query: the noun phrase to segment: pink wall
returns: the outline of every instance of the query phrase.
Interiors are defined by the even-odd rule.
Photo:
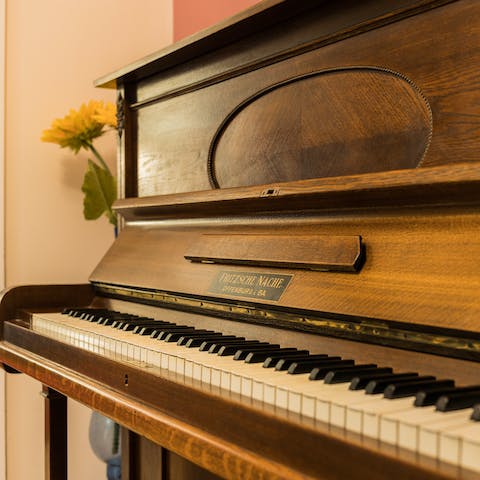
[[[241,11],[259,2],[261,0],[206,0],[202,1],[194,0],[173,0],[173,16],[174,20],[173,29],[174,42],[197,32]]]

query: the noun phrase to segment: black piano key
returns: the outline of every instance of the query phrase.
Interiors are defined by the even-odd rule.
[[[176,332],[171,332],[165,336],[164,341],[168,343],[178,342],[179,341],[181,337],[185,336],[185,331],[180,331]],[[206,330],[203,331],[199,330],[193,330],[188,332],[189,334],[193,335],[196,333],[200,333],[198,334],[209,332]]]
[[[161,329],[163,327],[174,326],[171,323],[158,321],[154,321],[154,322],[142,324],[138,325],[130,323],[125,324],[122,329],[124,331],[130,331],[134,334],[143,335],[141,336],[149,335],[155,330]]]
[[[355,365],[353,361],[351,361],[351,364],[343,363],[348,361],[341,361],[333,365],[325,365],[316,367],[310,372],[309,379],[313,381],[323,380],[328,373],[335,370],[344,369],[348,369],[352,368],[354,369],[358,368],[360,372],[366,369],[375,368],[378,366],[375,364],[365,364]]]
[[[108,316],[108,312],[103,312],[105,313],[98,313],[100,314],[93,313],[89,314],[84,317],[86,321],[93,323],[98,323],[100,319],[105,317]]]
[[[308,355],[297,357],[293,356],[284,358],[279,360],[275,366],[275,371],[283,371],[288,370],[293,363],[297,364],[298,369],[302,363],[307,362],[314,362],[316,363],[324,361],[340,361],[342,357],[336,356],[329,356],[325,354],[316,354],[314,355]]]
[[[246,356],[245,361],[247,363],[260,363],[265,361],[265,359],[272,355],[272,350],[260,350],[258,351],[251,352]],[[280,353],[286,354],[296,352],[299,350],[295,348],[281,348],[274,351],[273,353],[282,352]]]
[[[203,333],[199,332],[195,332],[190,334],[182,335],[176,343],[180,346],[187,346],[188,341],[196,339],[200,341],[197,346],[200,346],[202,342],[208,339],[220,338],[221,333],[213,331],[207,330]]]
[[[389,367],[369,367],[362,369],[358,369],[356,366],[351,368],[344,368],[330,371],[326,376],[324,380],[326,384],[332,384],[345,383],[350,382],[353,378],[357,376],[371,373],[386,374],[391,373],[392,369]]]
[[[274,354],[266,358],[263,364],[263,368],[274,368],[278,362],[283,360],[290,359],[300,359],[308,357],[310,355],[309,351],[305,350],[298,350],[291,352],[287,352],[278,355]],[[324,354],[324,358],[328,355]]]
[[[435,405],[438,399],[443,395],[458,392],[471,392],[480,391],[480,385],[473,386],[465,387],[445,388],[441,388],[428,390],[425,391],[421,390],[417,393],[415,398],[414,405],[419,407]]]
[[[349,388],[349,390],[360,390],[365,389],[369,382],[372,380],[392,378],[392,377],[397,378],[402,378],[410,375],[409,373],[399,374],[389,373],[391,374],[377,373],[374,372],[369,374],[360,375],[356,377],[352,378]]]
[[[166,322],[159,322],[150,326],[147,325],[138,327],[133,330],[133,333],[142,336],[152,336],[154,332],[160,332],[158,331],[165,329],[163,328],[168,328],[176,325]]]
[[[473,411],[471,415],[471,419],[475,421],[480,421],[480,403],[475,405]]]
[[[324,373],[321,378],[323,379],[325,374],[333,367],[349,366],[354,365],[354,360],[350,359],[342,360],[333,360],[329,357],[326,359],[322,359],[311,361],[293,362],[288,369],[288,374],[298,374],[311,373],[318,369],[324,371],[321,369],[326,369]]]
[[[155,338],[162,341],[175,342],[179,339],[181,335],[195,330],[195,328],[190,326],[184,326],[180,327],[172,327],[160,328],[161,331]],[[176,334],[176,339],[173,338],[173,334]]]
[[[107,312],[99,314],[94,314],[89,317],[88,321],[102,325],[112,325],[118,321],[125,321],[134,317],[130,314],[124,314],[117,312]]]
[[[141,317],[137,319],[130,319],[122,321],[118,321],[116,324],[112,325],[114,328],[121,329],[125,331],[135,331],[135,328],[147,325],[157,325],[159,326],[164,325],[169,323],[167,322],[157,320],[150,318]]]
[[[159,326],[166,325],[174,325],[172,323],[153,319],[149,318],[145,318],[141,318],[128,320],[118,322],[118,328],[116,325],[115,328],[121,329],[127,331],[134,330],[139,327],[144,326],[155,325]]]
[[[371,380],[367,385],[365,389],[365,393],[372,394],[383,393],[386,388],[391,384],[397,382],[401,382],[409,380],[416,379],[420,378],[417,372],[406,372],[405,373],[392,375],[392,377],[388,378]],[[436,377],[430,377],[433,381]],[[400,374],[402,376],[396,376]]]
[[[245,349],[248,347],[256,349],[266,348],[270,346],[269,342],[250,341],[241,342],[237,343],[222,345],[218,351],[217,355],[222,356],[234,356],[237,351],[241,349]]]
[[[194,327],[189,326],[185,325],[177,325],[173,326],[167,326],[163,327],[163,326],[155,330],[151,333],[151,338],[155,338],[159,340],[163,340],[169,333],[184,331],[182,332],[186,332],[194,330]]]
[[[144,318],[142,317],[129,317],[127,318],[120,318],[116,320],[115,321],[111,326],[114,328],[119,329],[123,328],[124,325],[129,324],[135,322],[140,322],[144,320]],[[153,319],[149,319],[149,321],[153,322],[155,320]]]
[[[476,404],[480,402],[480,389],[476,391],[466,392],[454,392],[445,394],[439,397],[435,405],[436,410],[443,412],[458,410],[472,407]]]
[[[216,336],[214,335],[206,337],[201,336],[188,339],[185,343],[181,344],[187,348],[195,348],[200,347],[207,341],[211,341],[218,340],[225,337],[220,334],[220,335]],[[180,338],[179,342],[182,340]]]
[[[199,349],[201,351],[206,351],[210,353],[218,353],[218,351],[222,345],[229,344],[237,342],[246,341],[245,337],[230,336],[226,336],[218,340],[208,340],[203,343],[202,344]]]
[[[231,341],[226,341],[222,340],[219,342],[214,341],[213,345],[208,349],[208,354],[218,354],[221,349],[226,346],[231,346],[236,345],[237,349],[247,345],[258,344],[263,343],[261,344],[266,344],[266,342],[261,342],[258,340],[236,340]]]
[[[87,308],[65,308],[61,313],[75,318],[79,318],[84,314],[94,314],[98,312],[103,313],[107,313],[107,310],[103,309]]]
[[[113,324],[117,319],[118,321],[118,317],[110,316],[100,316],[99,318],[94,320],[94,322],[99,324],[100,325],[109,326]]]
[[[361,364],[357,365],[349,365],[330,368],[328,372],[325,374],[323,379],[326,381],[327,377],[331,379],[335,378],[336,374],[340,379],[340,372],[350,372],[351,374],[350,379],[354,377],[357,374],[362,374],[370,372],[375,370],[380,367],[375,364]]]
[[[402,383],[397,383],[387,386],[384,392],[384,397],[390,399],[402,398],[416,395],[417,392],[421,390],[426,390],[436,388],[443,388],[454,387],[455,384],[453,380],[418,380],[413,380]]]

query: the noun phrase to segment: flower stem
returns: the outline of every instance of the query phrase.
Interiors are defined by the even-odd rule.
[[[104,169],[111,175],[113,175],[112,174],[109,167],[108,166],[105,162],[100,154],[91,143],[88,143],[88,147],[94,155]]]

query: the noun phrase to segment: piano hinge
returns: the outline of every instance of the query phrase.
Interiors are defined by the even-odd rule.
[[[116,116],[117,124],[117,131],[120,138],[121,138],[125,127],[125,102],[123,97],[121,93],[119,91],[117,98],[116,104],[117,110]]]

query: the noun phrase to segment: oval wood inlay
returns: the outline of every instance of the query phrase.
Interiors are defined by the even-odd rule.
[[[401,169],[414,168],[420,164],[428,148],[432,129],[431,110],[425,98],[417,87],[405,77],[394,72],[373,67],[354,67],[318,72],[291,79],[263,90],[239,105],[226,119],[217,132],[210,148],[209,169],[212,186],[218,188],[243,186]]]

